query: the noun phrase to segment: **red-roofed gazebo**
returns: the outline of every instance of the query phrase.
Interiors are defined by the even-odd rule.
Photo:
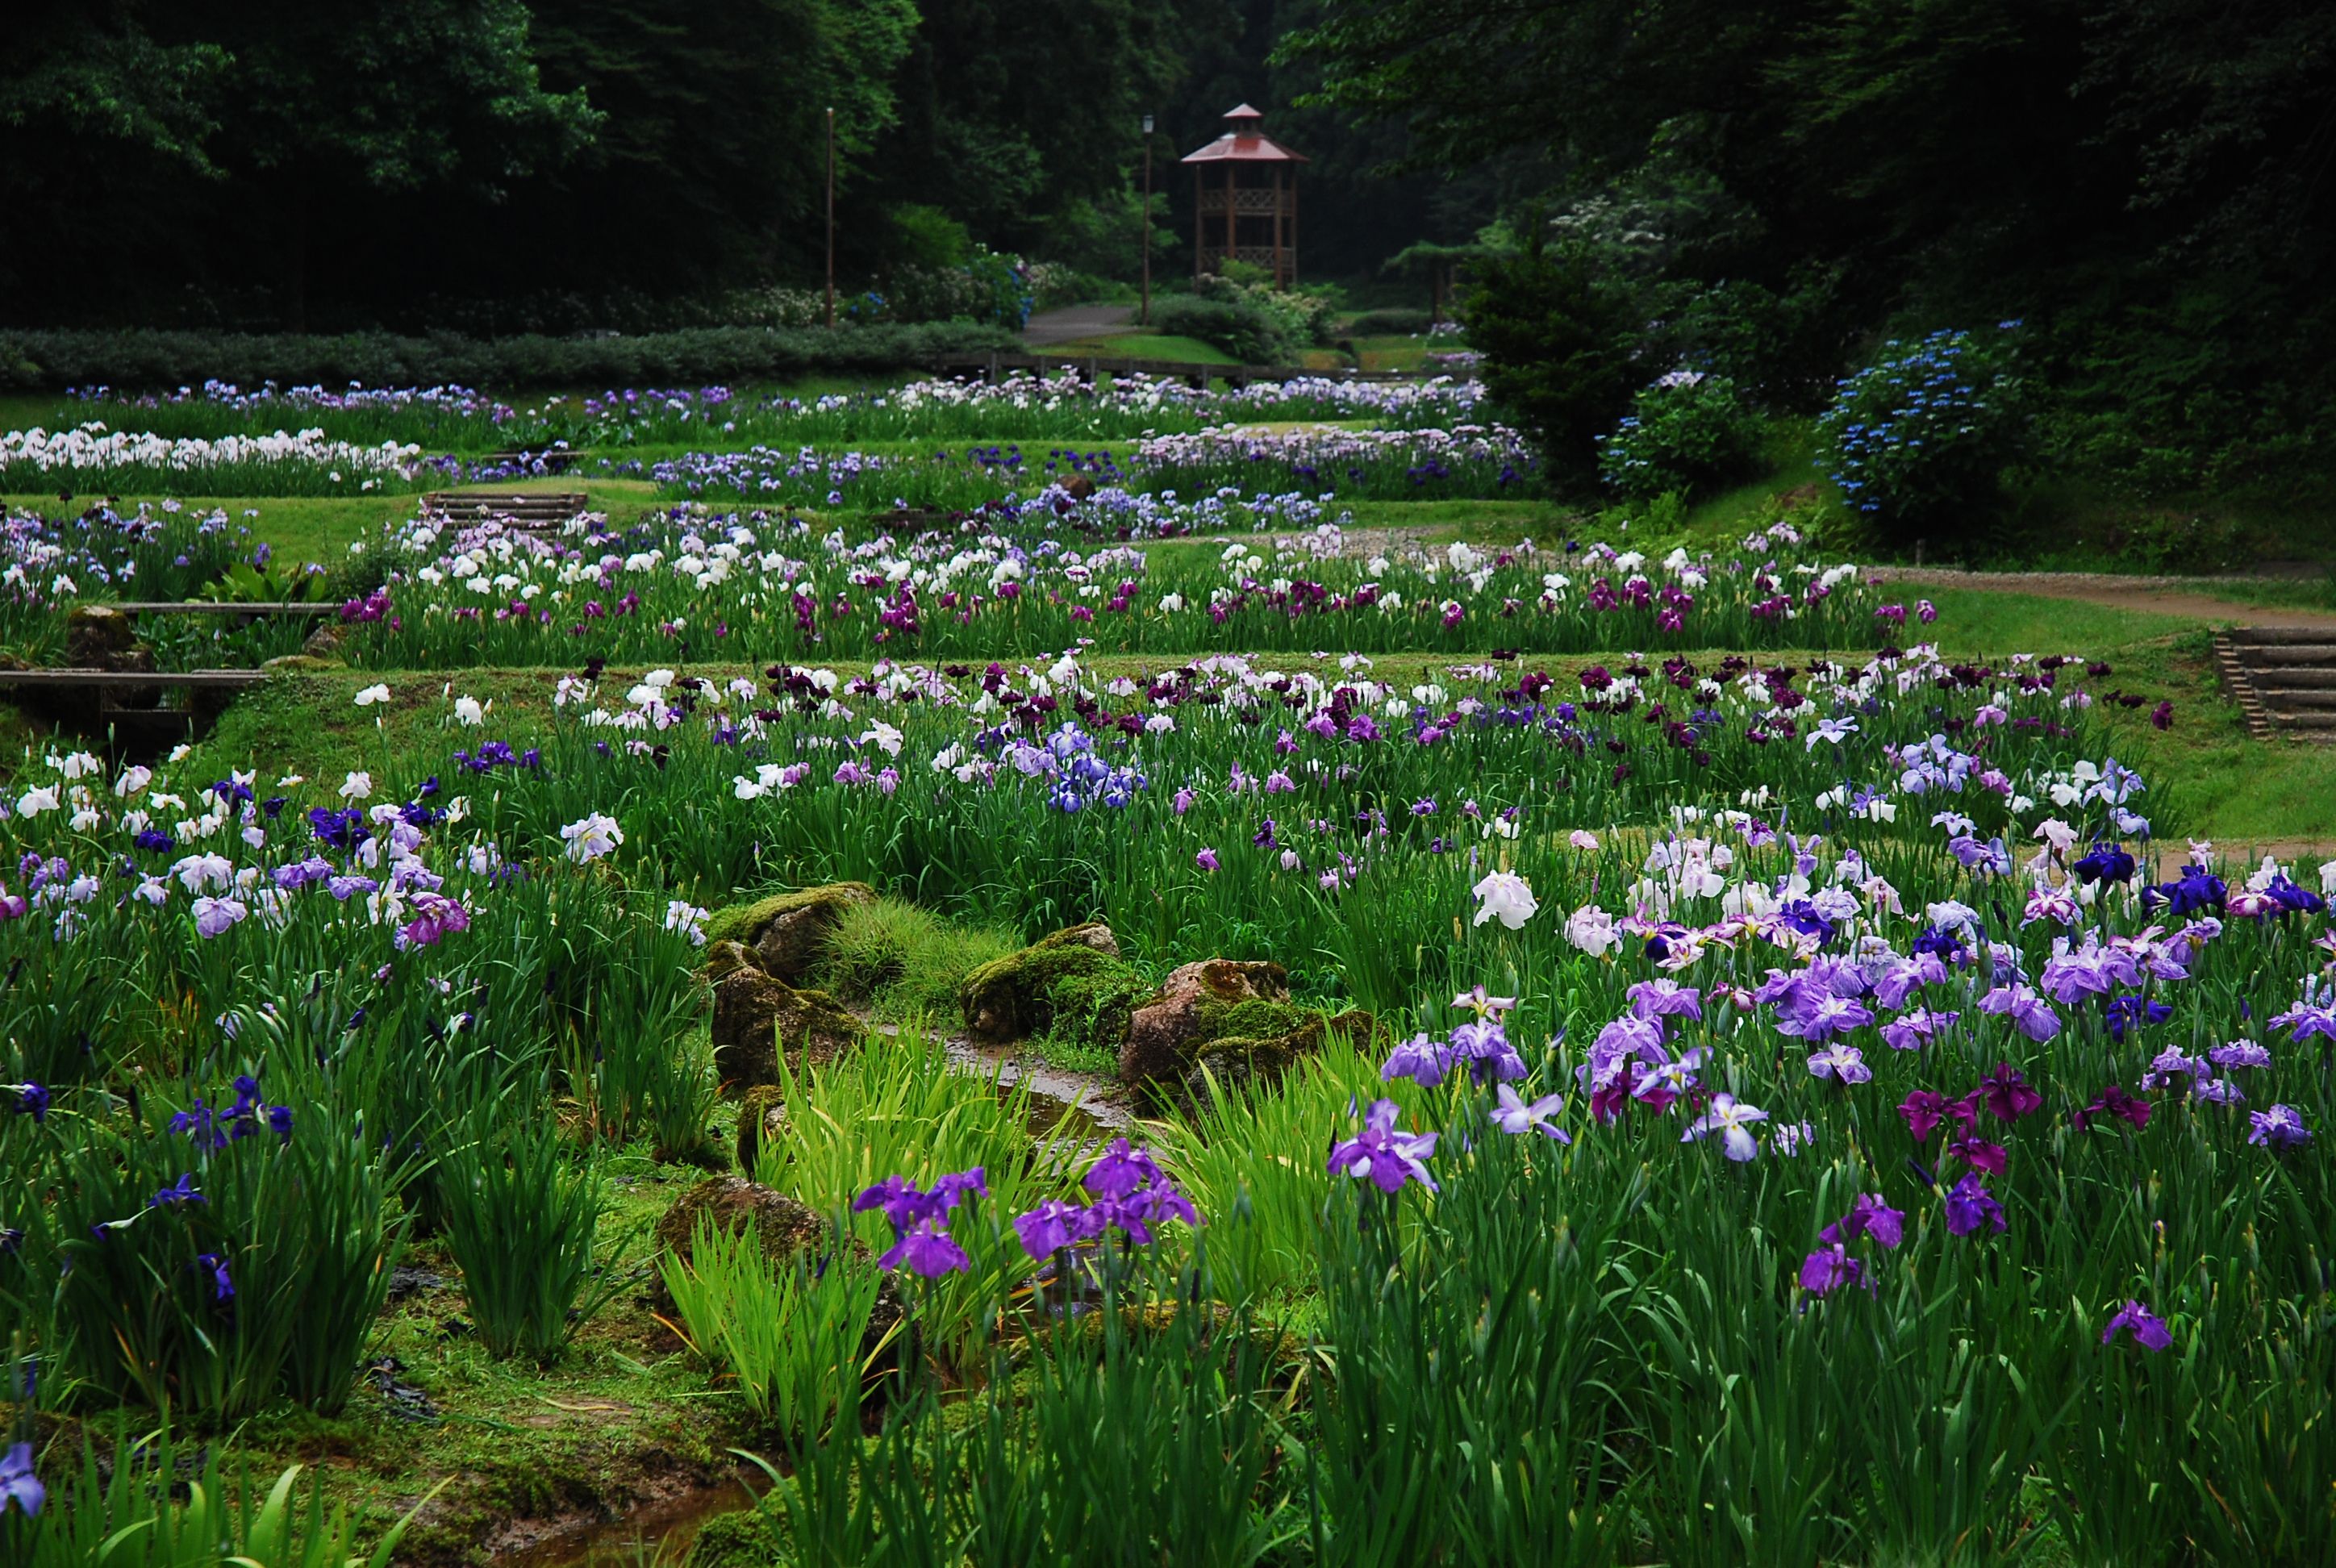
[[[1263,134],[1260,112],[1244,102],[1222,116],[1230,128],[1216,140],[1181,160],[1195,169],[1195,275],[1218,272],[1228,258],[1258,265],[1271,270],[1277,288],[1289,287],[1296,278],[1297,230],[1296,166],[1309,161]]]

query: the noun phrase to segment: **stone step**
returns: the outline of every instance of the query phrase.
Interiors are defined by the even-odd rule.
[[[2234,643],[2257,647],[2297,644],[2325,643],[2336,638],[2336,632],[2327,628],[2302,627],[2242,627],[2232,628],[2228,634]]]
[[[2336,689],[2336,667],[2277,667],[2249,673],[2250,683],[2266,690]]]
[[[2252,668],[2295,666],[2336,667],[2336,642],[2322,640],[2310,643],[2244,645],[2239,650],[2241,658]],[[2324,638],[2326,634],[2317,634]]]
[[[2273,713],[2336,711],[2336,690],[2309,689],[2282,689],[2273,687],[2257,688],[2263,706]]]
[[[2321,710],[2310,712],[2273,713],[2271,722],[2278,730],[2310,734],[2317,737],[2336,740],[2336,710]]]

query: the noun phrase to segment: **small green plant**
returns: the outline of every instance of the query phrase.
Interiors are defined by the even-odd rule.
[[[824,940],[818,979],[824,988],[849,1000],[868,1005],[881,1017],[898,1021],[916,1017],[944,1018],[955,1012],[959,985],[971,970],[1011,952],[1017,945],[1008,934],[992,929],[948,920],[924,907],[898,899],[881,898],[871,903],[849,906]]]
[[[661,1268],[686,1336],[699,1357],[726,1368],[759,1423],[814,1438],[847,1405],[856,1406],[856,1385],[872,1368],[891,1337],[872,1348],[864,1342],[881,1287],[874,1265],[842,1250],[828,1258],[796,1257],[774,1269],[753,1228],[730,1233],[710,1218],[701,1217],[686,1262],[675,1254],[665,1257]]]
[[[94,1443],[85,1443],[77,1469],[43,1484],[35,1470],[11,1477],[7,1499],[0,1502],[0,1560],[14,1568],[217,1568],[224,1563],[241,1568],[386,1568],[411,1521],[447,1482],[443,1481],[384,1533],[369,1553],[360,1553],[357,1531],[345,1506],[326,1513],[320,1475],[312,1479],[305,1508],[295,1499],[303,1466],[286,1468],[261,1496],[246,1461],[236,1485],[223,1478],[220,1453],[214,1449],[196,1456],[196,1473],[177,1498],[181,1457],[168,1429],[133,1442],[126,1426],[118,1430],[107,1462],[102,1464]],[[20,1456],[30,1466],[29,1447]],[[34,1495],[34,1507],[22,1506]]]
[[[441,1155],[439,1189],[444,1208],[446,1238],[458,1263],[481,1339],[498,1359],[523,1356],[545,1365],[557,1359],[572,1335],[630,1282],[617,1262],[630,1237],[619,1241],[603,1263],[596,1245],[606,1201],[602,1173],[596,1164],[577,1164],[553,1126],[534,1122],[495,1132],[479,1119],[476,1132]]]

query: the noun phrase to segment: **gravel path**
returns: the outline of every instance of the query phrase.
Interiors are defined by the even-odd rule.
[[[1132,307],[1121,306],[1084,306],[1036,313],[1028,318],[1022,332],[1026,347],[1038,348],[1113,333],[1127,326],[1134,317]]]
[[[2262,627],[2336,630],[2336,612],[2299,607],[2254,604],[2214,595],[2216,581],[2242,584],[2267,580],[2254,578],[2214,578],[2077,573],[1992,573],[1904,567],[1874,567],[1866,573],[1874,581],[1975,589],[2088,602],[2112,608]]]

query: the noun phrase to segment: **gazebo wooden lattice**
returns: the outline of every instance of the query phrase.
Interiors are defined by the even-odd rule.
[[[1222,116],[1231,128],[1218,139],[1181,160],[1193,168],[1195,180],[1195,276],[1220,271],[1225,260],[1237,260],[1270,268],[1277,287],[1287,287],[1296,279],[1297,232],[1296,166],[1309,160],[1263,135],[1260,112],[1244,102]]]

